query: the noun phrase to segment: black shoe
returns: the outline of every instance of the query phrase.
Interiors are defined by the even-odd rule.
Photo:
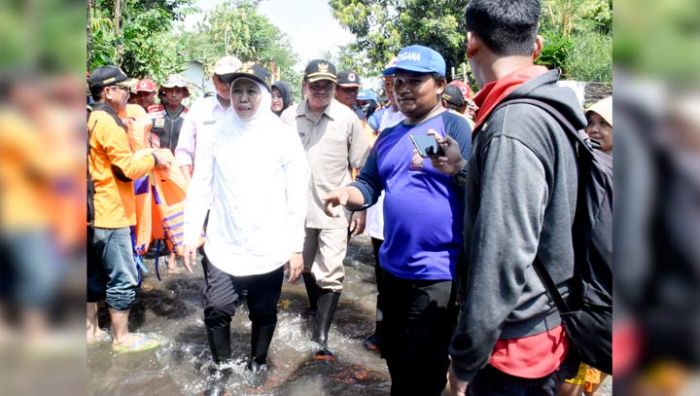
[[[257,363],[254,359],[250,359],[246,365],[246,371],[248,371],[249,382],[249,386],[258,388],[263,386],[266,383],[267,379],[268,368],[266,364],[261,364]]]
[[[216,365],[209,369],[209,374],[205,391],[203,393],[204,396],[220,396],[231,395],[225,390],[226,383],[232,372],[230,368],[221,369]]]

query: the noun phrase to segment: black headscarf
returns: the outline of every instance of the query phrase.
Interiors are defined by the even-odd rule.
[[[276,88],[280,91],[283,101],[283,107],[281,111],[274,113],[280,116],[282,112],[288,108],[292,101],[292,93],[289,84],[283,81],[276,81],[272,86],[272,88]]]

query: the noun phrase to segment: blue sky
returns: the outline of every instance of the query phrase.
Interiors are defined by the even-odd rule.
[[[327,0],[263,0],[259,7],[260,13],[268,17],[273,24],[286,34],[299,59],[296,69],[301,71],[310,60],[320,57],[326,50],[336,54],[340,45],[344,45],[354,41],[354,35],[341,27],[333,17]],[[204,13],[226,0],[197,0],[196,4]],[[189,16],[185,21],[186,25],[193,25],[202,16]]]

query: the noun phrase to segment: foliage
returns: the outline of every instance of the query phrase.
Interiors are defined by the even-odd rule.
[[[181,20],[188,11],[192,0],[96,0],[93,7],[89,7],[88,66],[89,71],[107,64],[119,64],[128,75],[136,77],[149,76],[157,80],[162,80],[169,74],[181,71],[184,65],[176,51],[176,44],[171,33],[174,21]],[[115,17],[114,1],[121,1],[121,17]],[[117,30],[116,20],[121,26]]]
[[[615,20],[615,38],[614,55],[617,64],[626,69],[639,73],[651,74],[685,86],[691,82],[696,83],[700,78],[700,42],[700,21],[697,0],[653,1],[649,0],[637,1],[616,1]]]
[[[4,71],[35,71],[64,73],[70,71],[82,70],[84,66],[85,50],[85,35],[83,27],[85,23],[84,3],[73,0],[63,0],[24,1],[13,0],[3,2],[0,8],[0,69]]]
[[[464,40],[463,11],[468,0],[329,0],[334,16],[345,27],[357,36],[357,41],[341,51],[340,59],[346,63],[354,65],[358,72],[365,75],[379,75],[388,61],[404,46],[412,44],[426,45],[440,52],[445,58],[448,69],[461,63],[464,59]],[[352,53],[357,54],[354,63],[351,58]]]
[[[403,47],[412,44],[423,44],[436,50],[444,56],[449,71],[452,66],[458,68],[465,60],[465,41],[466,31],[464,11],[469,0],[329,0],[335,19],[357,36],[356,42],[343,49],[339,57],[343,64],[351,65],[363,75],[379,75],[385,64]],[[612,73],[611,53],[612,13],[612,0],[543,0],[541,33],[545,38],[545,47],[539,63],[561,68],[565,77],[581,80],[598,79],[610,82]]]
[[[543,9],[542,20],[540,31],[545,40],[545,44],[537,63],[552,67],[557,67],[561,69],[564,78],[586,81],[599,81],[610,82],[612,78],[612,0],[545,0],[542,5]]]
[[[178,51],[185,60],[195,59],[203,63],[206,71],[220,58],[226,55],[233,55],[244,61],[254,60],[261,63],[271,72],[273,62],[276,69],[281,71],[281,79],[290,83],[295,97],[300,98],[300,87],[301,75],[293,70],[297,59],[286,36],[264,16],[257,12],[257,2],[240,0],[222,3],[206,14],[201,22],[197,24],[194,32],[184,32],[180,34],[177,40]]]

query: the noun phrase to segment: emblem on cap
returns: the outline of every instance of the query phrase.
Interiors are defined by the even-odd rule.
[[[329,67],[328,63],[320,63],[319,62],[318,67],[319,72],[326,73],[330,72],[329,71]]]
[[[351,81],[356,81],[356,75],[353,73],[349,73],[348,76],[348,80]]]
[[[247,62],[241,66],[241,68],[237,71],[240,73],[251,74],[255,74],[253,67],[256,64],[253,62]]]

